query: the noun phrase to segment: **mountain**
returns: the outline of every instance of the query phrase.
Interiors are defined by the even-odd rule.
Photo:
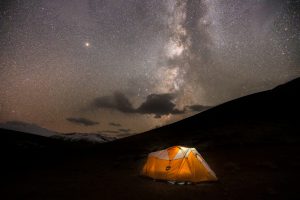
[[[164,148],[173,145],[184,145],[191,146],[202,142],[205,147],[206,143],[227,143],[271,142],[275,140],[279,142],[286,141],[293,141],[295,136],[298,140],[300,130],[299,127],[300,119],[299,115],[300,111],[300,77],[285,84],[275,87],[274,89],[242,97],[217,106],[193,116],[163,127],[148,131],[144,133],[125,138],[115,141],[116,145],[121,145],[124,149],[129,148],[134,151],[141,150],[152,150]]]
[[[47,129],[41,127],[35,124],[18,121],[8,121],[8,122],[0,124],[0,128],[11,130],[12,130],[29,133],[38,135],[48,137],[53,136],[58,134],[60,134],[54,131],[51,131]]]
[[[57,139],[34,134],[21,132],[12,130],[4,129],[0,129],[0,144],[1,154],[3,154],[8,157],[9,157],[15,152],[37,151],[44,150],[48,150],[59,149],[68,147],[68,144],[62,140]]]
[[[96,143],[100,143],[112,141],[116,139],[115,137],[111,137],[98,133],[61,133],[49,130],[45,128],[43,128],[35,124],[28,123],[19,121],[8,121],[8,122],[0,124],[0,128],[13,131],[17,131],[19,132],[32,134],[40,136],[49,137],[62,140],[72,141],[74,142],[79,141]],[[0,132],[4,132],[4,129],[3,131]]]
[[[44,137],[0,129],[0,142],[1,168],[0,173],[0,199],[73,199],[147,199],[208,199],[212,200],[223,199],[243,200],[278,199],[300,199],[298,188],[300,160],[300,137],[299,98],[300,80],[299,78],[270,90],[250,95],[228,102],[178,122],[140,134],[105,143],[88,143],[58,139],[54,137]],[[179,186],[144,178],[139,176],[142,167],[150,152],[168,147],[173,145],[195,147],[218,177],[218,182]]]

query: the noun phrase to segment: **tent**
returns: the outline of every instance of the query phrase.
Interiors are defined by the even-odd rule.
[[[206,162],[195,148],[190,148],[179,146],[174,146],[164,150],[153,152],[149,154],[146,162],[142,170],[141,175],[149,177],[154,179],[165,180],[175,182],[191,182],[214,181],[218,180],[215,174],[210,168]]]

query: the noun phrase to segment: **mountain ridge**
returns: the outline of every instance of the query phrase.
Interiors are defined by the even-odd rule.
[[[212,140],[215,136],[222,137],[222,133],[216,133],[216,131],[211,131],[216,127],[228,127],[233,129],[246,124],[248,126],[252,128],[257,127],[257,124],[264,124],[266,129],[272,129],[272,123],[279,135],[283,131],[281,126],[285,126],[292,131],[285,134],[294,134],[294,129],[299,121],[299,118],[296,117],[300,111],[300,107],[298,102],[300,102],[300,95],[297,95],[297,91],[300,91],[300,78],[296,78],[296,79],[275,87],[273,89],[252,94],[224,103],[205,111],[180,121],[139,134],[125,138],[122,138],[111,143],[118,143],[115,145],[121,145],[125,148],[126,145],[135,144],[131,149],[144,149],[143,146],[152,146],[150,141],[159,143],[158,148],[164,148],[170,145],[179,145],[184,144],[185,138],[191,137],[197,138],[197,140]],[[282,122],[278,126],[273,124],[274,121]]]

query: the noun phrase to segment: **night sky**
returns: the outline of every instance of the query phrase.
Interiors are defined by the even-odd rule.
[[[200,112],[210,107],[242,96],[271,88],[300,76],[300,1],[252,0],[96,0],[19,0],[17,1],[0,1],[0,123],[15,121],[30,123],[59,132],[95,132],[116,136],[123,136],[144,131],[182,119]]]

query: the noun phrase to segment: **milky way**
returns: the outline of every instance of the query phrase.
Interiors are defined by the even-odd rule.
[[[190,116],[208,108],[238,97],[268,89],[292,79],[300,76],[300,1],[252,0],[175,0],[155,1],[79,0],[67,1],[55,0],[29,1],[1,1],[0,12],[0,45],[0,122],[17,121],[36,124],[49,129],[61,132],[99,132],[119,136],[142,132]]]

